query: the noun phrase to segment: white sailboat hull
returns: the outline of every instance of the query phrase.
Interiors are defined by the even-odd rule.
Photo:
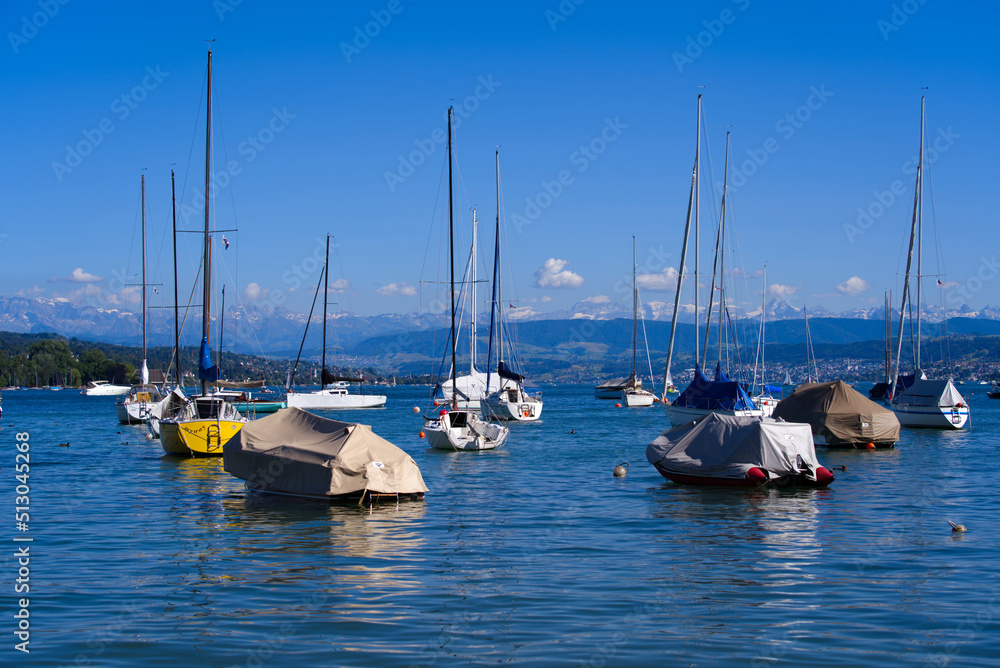
[[[509,434],[507,427],[487,422],[471,411],[452,411],[443,415],[437,420],[429,421],[425,428],[425,435],[430,446],[437,449],[456,451],[461,450],[488,450],[500,447],[505,443]],[[452,420],[461,423],[461,426],[452,426]],[[464,415],[465,420],[454,420],[460,415]]]
[[[713,413],[717,413],[721,415],[744,417],[762,417],[764,414],[762,410],[710,410],[675,406],[668,403],[664,403],[664,410],[671,425],[675,427],[684,425],[694,420],[700,420]]]
[[[620,398],[624,407],[647,407],[652,406],[656,398],[651,392],[643,390],[625,390],[620,393]]]
[[[286,400],[287,408],[295,407],[305,409],[323,410],[352,409],[381,408],[385,406],[387,399],[386,395],[353,395],[341,390],[331,390],[327,389],[314,392],[302,393],[287,392]]]
[[[543,402],[538,397],[527,394],[519,384],[485,398],[485,404],[482,408],[483,416],[487,418],[492,417],[503,420],[514,421],[536,421],[541,417]]]
[[[950,429],[962,429],[969,418],[969,409],[965,407],[960,408],[954,407],[908,406],[902,405],[890,405],[901,426],[906,427]]]

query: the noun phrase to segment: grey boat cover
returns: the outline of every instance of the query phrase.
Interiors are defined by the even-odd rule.
[[[775,408],[772,417],[792,422],[802,422],[811,425],[813,434],[825,437],[827,445],[847,445],[872,442],[883,443],[893,443],[899,440],[900,422],[892,411],[870,400],[843,381],[821,383],[809,383],[801,385],[789,396],[779,402]]]
[[[609,390],[609,391],[625,389],[632,377],[633,376],[618,378],[603,382],[595,386],[595,390]]]
[[[750,468],[757,467],[766,473],[770,479],[801,473],[814,480],[818,463],[809,425],[778,421],[768,418],[728,416],[713,412],[704,418],[662,433],[646,450],[647,460],[662,472],[699,477],[743,479]]]
[[[223,447],[224,469],[236,477],[246,480],[250,489],[313,496],[335,496],[368,492],[384,494],[414,494],[428,491],[415,461],[404,451],[372,432],[370,426],[336,421],[318,416],[298,408],[286,408],[266,417],[249,422]]]
[[[935,407],[941,407],[968,406],[966,402],[951,380],[935,380],[917,379],[908,387],[898,394],[892,403],[912,406]]]

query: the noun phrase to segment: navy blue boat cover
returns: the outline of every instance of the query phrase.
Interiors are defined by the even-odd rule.
[[[209,347],[208,337],[203,337],[201,344],[199,370],[199,379],[211,382],[219,381],[220,376],[220,371],[218,366],[212,364],[211,359],[211,353]]]
[[[672,404],[676,406],[710,410],[757,410],[756,405],[737,382],[729,380],[718,365],[716,369],[716,379],[712,381],[708,380],[702,372],[699,365],[696,365],[694,377],[689,385]]]

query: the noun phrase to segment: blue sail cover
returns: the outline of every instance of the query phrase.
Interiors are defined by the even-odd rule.
[[[498,375],[502,378],[514,381],[515,382],[520,383],[524,380],[524,376],[513,371],[503,360],[498,363]]]
[[[707,410],[757,410],[756,406],[740,385],[736,382],[728,379],[721,369],[717,368],[715,381],[708,380],[701,370],[700,366],[696,366],[693,380],[672,404],[676,406]]]
[[[212,364],[211,359],[211,352],[209,346],[208,337],[203,337],[200,350],[199,379],[211,382],[219,381],[220,376],[220,371],[218,366]]]

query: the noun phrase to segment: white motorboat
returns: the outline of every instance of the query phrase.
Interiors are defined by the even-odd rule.
[[[286,397],[287,406],[305,409],[325,410],[348,409],[381,408],[385,406],[387,399],[385,395],[351,394],[349,390],[349,383],[345,381],[337,381],[317,391],[311,392],[298,392],[288,391]]]
[[[132,386],[111,384],[110,381],[98,380],[89,382],[81,391],[81,395],[92,396],[121,396],[127,394]]]

